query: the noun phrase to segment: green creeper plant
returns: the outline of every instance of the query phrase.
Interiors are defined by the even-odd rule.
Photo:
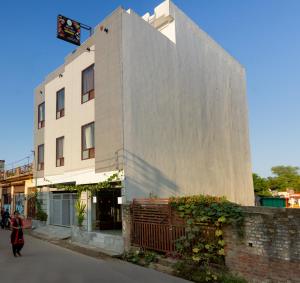
[[[80,197],[82,192],[90,192],[92,196],[93,195],[97,194],[95,193],[103,189],[110,189],[114,187],[114,186],[119,187],[120,187],[120,183],[121,181],[119,177],[119,173],[115,173],[109,177],[105,180],[96,184],[73,185],[53,185],[50,187],[54,187],[60,190],[68,191],[73,192],[77,192],[79,199]]]
[[[244,218],[241,207],[234,203],[230,202],[224,197],[219,197],[200,195],[195,196],[179,197],[170,199],[171,206],[176,210],[180,217],[184,219],[186,226],[185,235],[176,242],[176,250],[183,256],[183,260],[190,265],[205,267],[204,270],[210,270],[209,267],[212,264],[220,264],[224,265],[225,247],[224,233],[223,229],[225,225],[234,225],[238,227],[243,227],[243,222]],[[210,271],[207,271],[206,281],[216,281],[218,277]]]

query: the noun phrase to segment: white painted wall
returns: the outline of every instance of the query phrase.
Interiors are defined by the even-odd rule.
[[[123,85],[124,107],[125,189],[128,200],[138,197],[147,197],[151,193],[160,197],[168,197],[172,195],[189,195],[196,194],[225,195],[229,200],[251,206],[254,202],[252,182],[248,128],[245,69],[175,6],[170,4],[169,13],[175,20],[176,44],[158,32],[148,23],[132,12],[123,14]]]
[[[72,61],[65,65],[64,72],[62,73],[63,77],[56,77],[45,85],[46,126],[45,129],[45,168],[44,177],[61,174],[67,172],[94,167],[94,159],[85,160],[81,160],[81,126],[94,121],[95,114],[94,109],[94,99],[81,105],[81,71],[94,63],[94,52],[84,52]],[[56,92],[62,88],[65,88],[65,116],[56,120]],[[64,136],[64,149],[65,165],[61,167],[56,167],[56,138]],[[91,49],[95,47],[93,45]]]

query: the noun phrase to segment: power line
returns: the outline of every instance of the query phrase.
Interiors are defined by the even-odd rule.
[[[30,164],[30,160],[31,162],[33,158],[32,154],[30,155],[29,155],[19,160],[14,161],[9,163],[5,163],[5,167],[7,168],[8,167],[13,167],[26,160],[28,164],[29,162]]]

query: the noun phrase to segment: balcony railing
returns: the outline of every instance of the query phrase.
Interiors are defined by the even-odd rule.
[[[12,178],[19,177],[26,175],[28,175],[32,174],[33,170],[33,168],[32,164],[28,164],[20,166],[11,169],[0,172],[0,180],[4,180]]]

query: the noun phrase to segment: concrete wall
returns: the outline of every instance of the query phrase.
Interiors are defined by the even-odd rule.
[[[34,145],[35,157],[33,163],[33,168],[34,178],[42,178],[44,175],[44,171],[37,171],[38,153],[38,146],[42,144],[44,144],[44,135],[45,128],[42,128],[38,129],[38,105],[39,105],[45,101],[44,92],[45,94],[45,89],[43,85],[37,87],[34,94],[34,123],[33,127],[34,139]]]
[[[300,209],[293,209],[258,207],[245,208],[246,217],[245,218],[244,233],[243,237],[239,237],[236,229],[232,228],[227,230],[225,234],[226,250],[226,264],[232,272],[238,273],[250,282],[264,283],[271,282],[277,283],[278,282],[300,282]]]
[[[45,177],[53,183],[67,174],[69,182],[72,175],[84,174],[88,171],[93,175],[94,170],[100,174],[110,171],[123,168],[123,155],[126,155],[125,176],[125,191],[128,201],[134,197],[144,197],[150,194],[165,197],[176,195],[204,193],[214,195],[224,195],[233,201],[244,204],[253,204],[254,199],[252,185],[247,113],[245,74],[244,68],[202,31],[178,9],[167,1],[154,11],[158,21],[147,22],[137,15],[118,9],[97,27],[93,36],[73,53],[66,58],[65,64],[49,75],[41,87],[45,87],[46,99],[46,129],[37,130],[35,121],[35,147],[45,141]],[[95,120],[96,150],[96,159],[81,161],[81,126]],[[81,71],[95,61],[95,99],[81,105]],[[65,166],[56,168],[55,163],[55,140],[61,136],[65,136]],[[56,91],[65,86],[65,117],[55,120]],[[166,16],[170,27],[161,25]],[[35,111],[37,111],[38,96],[36,93]],[[107,27],[109,31],[105,33],[100,27]],[[90,47],[92,51],[87,53],[86,47]],[[46,181],[41,185],[50,185]]]
[[[119,8],[96,28],[95,37],[95,43],[96,47],[95,56],[95,87],[96,91],[95,104],[95,128],[96,136],[95,141],[96,147],[95,166],[96,172],[104,172],[114,170],[122,169],[122,158],[123,138],[123,123],[122,118],[123,114],[122,103],[122,63],[121,58],[122,38],[121,36],[122,30],[121,26],[122,22],[122,9]],[[100,30],[100,26],[109,28],[108,33]]]
[[[45,131],[45,177],[62,174],[68,172],[94,167],[94,159],[81,160],[81,127],[95,120],[94,104],[94,100],[81,104],[81,82],[82,70],[94,63],[94,52],[84,52],[64,66],[63,77],[57,76],[45,85],[46,124]],[[56,92],[65,87],[65,116],[56,120]],[[65,161],[64,166],[56,167],[56,139],[64,135],[64,155]],[[92,45],[91,49],[95,48]]]
[[[49,75],[37,90],[36,98],[40,99],[39,90],[42,89],[45,94],[46,120],[45,128],[38,130],[35,125],[35,145],[45,143],[45,170],[38,173],[38,185],[40,186],[64,182],[95,183],[105,179],[115,170],[122,169],[123,128],[122,117],[122,94],[121,31],[122,8],[119,8],[111,15],[95,28],[94,34],[73,53],[67,56],[63,65]],[[95,159],[81,160],[81,126],[95,121],[95,136],[96,153]],[[81,105],[81,72],[87,67],[95,62],[95,99]],[[65,116],[56,120],[56,92],[65,87]],[[56,167],[56,138],[64,136],[64,152],[65,164],[61,167]],[[100,26],[109,27],[109,33],[100,30]],[[41,103],[38,99],[35,103],[35,110],[37,114],[37,103]],[[91,51],[86,51],[87,46]]]
[[[91,37],[74,51],[65,58],[65,63],[47,76],[42,84],[36,88],[34,109],[35,113],[34,132],[34,139],[35,149],[40,144],[45,144],[45,171],[37,171],[37,182],[38,186],[46,186],[55,182],[72,182],[78,179],[80,183],[86,183],[92,180],[96,179],[94,169],[95,159],[81,160],[81,126],[94,121],[95,115],[94,99],[81,105],[81,78],[82,70],[94,63],[95,52],[87,52],[86,48],[94,49],[94,37]],[[65,116],[56,120],[56,92],[62,88],[65,88]],[[65,136],[64,145],[64,152],[65,164],[61,167],[56,167],[56,138]],[[46,115],[45,124],[45,128],[37,130],[37,106],[40,102],[42,98],[45,102],[45,111]],[[41,96],[39,93],[41,89],[45,95]]]
[[[161,197],[168,197],[172,195],[189,195],[196,194],[225,195],[229,200],[246,205],[253,205],[254,199],[252,181],[248,129],[245,72],[244,68],[171,3],[169,13],[175,20],[176,44],[133,13],[129,14],[124,12],[122,23],[124,115],[125,189],[128,200],[137,197],[144,197],[152,194]]]

